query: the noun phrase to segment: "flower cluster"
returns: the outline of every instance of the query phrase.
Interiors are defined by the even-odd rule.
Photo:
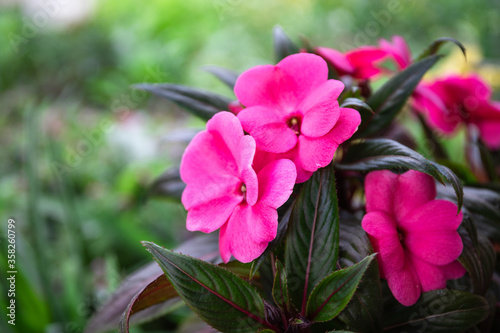
[[[340,107],[338,99],[344,88],[343,81],[328,79],[328,63],[341,78],[347,76],[363,82],[390,71],[381,64],[386,60],[393,61],[399,72],[411,64],[411,53],[403,37],[396,36],[390,41],[381,39],[378,46],[366,46],[344,53],[329,48],[319,47],[315,49],[317,55],[305,52],[288,56],[276,65],[264,65],[251,68],[238,77],[234,89],[237,100],[228,105],[229,112],[219,112],[208,122],[206,130],[199,132],[187,148],[182,160],[180,171],[182,179],[187,185],[182,197],[182,202],[188,211],[187,228],[192,231],[213,232],[220,229],[219,238],[220,255],[225,263],[233,256],[241,262],[249,262],[260,256],[277,234],[278,216],[277,209],[289,199],[295,184],[307,181],[315,171],[330,164],[338,147],[354,134],[361,122],[360,114],[356,110]],[[462,220],[462,213],[457,214],[457,206],[450,201],[436,200],[436,187],[432,177],[417,171],[410,171],[399,175],[389,171],[376,171],[368,174],[365,181],[366,211],[362,224],[376,252],[382,278],[386,279],[393,294],[400,303],[407,306],[415,303],[423,292],[444,288],[447,280],[461,277],[466,271],[457,260],[464,246],[457,230]],[[489,100],[492,91],[476,77],[464,78],[453,77],[429,84],[420,84],[413,94],[413,103],[420,112],[428,111],[431,123],[446,132],[452,131],[460,121],[478,125],[487,144],[493,147],[500,146],[500,107]],[[477,97],[473,106],[468,99],[472,92]]]
[[[207,129],[196,136],[187,148],[182,160],[180,171],[182,179],[187,185],[182,197],[182,202],[188,211],[187,228],[192,231],[212,232],[220,228],[220,254],[226,263],[232,255],[239,261],[248,262],[258,257],[276,236],[278,215],[276,210],[290,197],[295,182],[304,182],[319,168],[324,167],[331,162],[338,146],[353,135],[361,121],[359,113],[352,109],[339,107],[337,99],[344,87],[341,81],[328,80],[328,66],[321,57],[311,54],[298,54],[289,56],[276,65],[257,66],[246,71],[239,77],[235,87],[235,93],[239,101],[245,108],[238,111],[237,117],[227,111],[216,114],[207,124]],[[243,130],[250,134],[245,136]]]

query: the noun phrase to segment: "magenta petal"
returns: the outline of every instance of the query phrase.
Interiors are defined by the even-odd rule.
[[[366,176],[365,181],[366,205],[366,209],[368,213],[372,212],[381,211],[392,216],[393,210],[394,193],[397,183],[398,175],[388,170],[372,171]]]
[[[238,114],[238,118],[246,131],[255,139],[258,148],[265,151],[275,153],[280,153],[285,152],[293,148],[297,142],[297,136],[292,129],[288,127],[284,119],[273,110],[267,107],[255,106],[244,109]]]
[[[238,99],[244,106],[249,107],[259,105],[270,107],[285,115],[293,111],[300,101],[308,95],[310,91],[314,89],[327,79],[328,73],[328,69],[325,61],[321,57],[311,54],[304,53],[288,56],[275,66],[270,65],[258,66],[252,68],[241,74],[237,80],[235,87],[235,93]]]
[[[189,231],[201,231],[207,233],[212,232],[220,228],[225,223],[242,200],[242,197],[229,195],[211,200],[203,204],[192,207],[188,210],[186,222],[186,226]]]
[[[339,105],[337,99],[344,88],[344,84],[340,81],[334,80],[328,80],[321,85],[315,90],[309,94],[305,100],[299,105],[298,109],[302,112],[303,116],[301,127],[301,133],[309,137],[316,138],[326,135],[334,126],[340,115]]]
[[[258,257],[263,253],[267,246],[268,242],[257,243],[253,241],[252,237],[250,237],[252,230],[254,221],[247,220],[247,217],[252,215],[246,210],[250,210],[254,207],[247,205],[238,205],[233,212],[228,222],[226,233],[230,246],[230,251],[237,260],[245,263],[250,262]]]
[[[449,280],[450,279],[457,279],[463,277],[466,272],[466,270],[458,260],[446,265],[442,266],[438,266],[441,270],[445,279]]]
[[[432,200],[436,197],[436,186],[433,178],[425,173],[413,170],[409,170],[398,177],[397,185],[394,190],[394,212],[398,220],[401,221],[405,219],[406,214],[409,214],[414,209]]]
[[[347,59],[347,58],[344,54],[337,50],[324,47],[318,47],[316,50],[318,53],[320,55],[333,65],[338,72],[340,76],[354,72],[354,68]]]
[[[253,242],[258,244],[271,241],[276,237],[278,222],[278,214],[276,209],[263,205],[260,202],[253,206],[246,206],[242,205],[239,214],[240,214],[238,223],[245,223],[247,230],[246,237],[250,237]]]
[[[287,159],[280,159],[269,164],[260,171],[258,175],[259,183],[259,204],[267,206],[276,209],[285,203],[292,193],[296,179],[296,168],[293,162]]]
[[[298,158],[301,166],[305,171],[313,172],[319,169],[319,168],[327,166],[333,159],[334,154],[339,144],[329,135],[318,138],[309,138],[304,135],[299,135],[298,152]]]
[[[232,176],[237,177],[238,173],[238,167],[234,158],[227,146],[221,139],[206,131],[202,131],[196,135],[186,149],[182,158],[180,168],[180,175],[182,180],[189,184],[193,183],[204,184],[214,178],[219,182],[221,178]]]
[[[405,260],[404,254],[404,250],[400,242],[397,229],[396,228],[396,223],[391,216],[382,212],[372,212],[364,215],[362,222],[362,228],[371,236],[377,239],[378,250],[380,253],[380,260],[387,269],[392,269],[399,270],[403,268]]]
[[[400,36],[392,36],[392,44],[385,39],[381,39],[379,42],[381,49],[392,55],[394,59],[398,65],[399,69],[403,69],[411,64],[411,53],[405,40]]]
[[[244,134],[241,123],[235,115],[227,111],[223,111],[216,114],[208,121],[206,127],[208,132],[213,135],[229,149],[229,153],[233,156],[236,157],[240,155],[240,150],[246,148],[240,142]],[[245,163],[249,165],[253,159],[252,149],[255,149],[255,145],[249,139],[246,142],[250,151],[249,153],[251,156],[247,156],[247,160],[245,161],[240,158],[237,162],[238,164]],[[239,166],[235,166],[237,170]],[[208,147],[213,148],[217,147]]]
[[[491,102],[485,101],[481,103],[480,102],[478,111],[473,120],[477,125],[479,129],[482,139],[488,148],[495,150],[500,148],[500,102]]]
[[[299,102],[307,96],[315,89],[328,80],[328,66],[324,59],[316,55],[308,53],[300,53],[298,54],[294,54],[287,57],[280,61],[276,66],[283,69],[290,77],[292,77],[295,84],[294,92],[296,95]]]
[[[231,257],[230,244],[230,240],[227,235],[227,224],[225,224],[220,228],[219,235],[219,251],[222,259],[224,263],[230,262],[229,261]]]
[[[240,141],[236,158],[237,158],[240,171],[240,176],[241,181],[245,184],[246,190],[246,201],[251,205],[255,204],[257,200],[258,196],[258,182],[256,173],[252,166],[256,149],[255,144],[255,140],[251,136],[245,135]]]
[[[322,137],[316,138],[310,138],[304,135],[299,135],[298,154],[301,167],[307,171],[314,172],[319,168],[324,167],[331,162],[338,146],[343,142],[352,136],[359,126],[361,119],[359,113],[353,109],[345,108],[340,108],[340,115],[338,120],[333,128],[329,133]]]
[[[406,263],[405,268],[398,271],[394,270],[387,273],[387,279],[389,287],[394,296],[402,305],[406,306],[410,306],[416,303],[420,296],[421,292],[421,288],[420,283],[415,271],[412,266],[408,263]]]
[[[347,59],[355,69],[354,77],[358,79],[367,79],[372,77],[382,72],[382,70],[376,67],[376,63],[382,59],[387,56],[387,52],[375,47],[365,46],[354,50],[350,51],[346,54]]]
[[[293,107],[297,104],[297,98],[293,94],[295,87],[289,83],[292,79],[281,69],[272,65],[260,65],[252,68],[242,73],[237,79],[234,90],[235,94],[242,105],[249,107],[259,105],[270,107],[281,113],[284,106]]]
[[[442,289],[446,287],[446,280],[444,276],[442,271],[439,266],[432,265],[422,260],[415,256],[410,255],[408,258],[414,268],[417,275],[419,279],[423,292],[426,292],[439,289]]]
[[[399,221],[400,225],[404,228],[405,232],[404,245],[413,254],[423,260],[431,264],[438,265],[446,265],[456,260],[462,252],[463,246],[462,239],[456,230],[462,219],[462,214],[457,214],[457,206],[450,202],[443,200],[434,200],[423,205],[417,209],[403,221]]]

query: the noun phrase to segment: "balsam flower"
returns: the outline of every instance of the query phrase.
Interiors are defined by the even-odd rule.
[[[412,170],[400,175],[385,170],[368,173],[365,183],[367,213],[362,220],[362,227],[368,234],[377,256],[382,278],[387,279],[389,287],[396,299],[405,306],[414,305],[422,292],[445,288],[447,280],[462,277],[466,271],[457,260],[463,250],[463,244],[457,229],[462,220],[462,213],[457,214],[457,207],[454,203],[443,200],[435,200],[436,186],[431,176]]]
[[[479,77],[474,75],[463,77],[453,75],[448,77],[428,83],[421,84],[420,94],[415,98],[414,107],[418,110],[428,115],[429,124],[433,127],[447,134],[453,133],[460,124],[471,125],[477,126],[484,143],[491,149],[496,149],[500,148],[500,102],[491,101],[492,89]]]
[[[291,159],[297,167],[297,182],[304,182],[318,169],[330,163],[338,146],[353,135],[361,121],[359,113],[352,109],[339,107],[337,99],[344,87],[343,83],[337,80],[328,80],[328,68],[326,62],[319,56],[304,53],[288,56],[275,66],[271,65],[257,66],[246,71],[239,76],[235,86],[235,93],[239,101],[246,108],[237,113],[243,127],[255,140],[259,150],[277,155],[273,158],[284,158]]]
[[[340,77],[347,75],[359,80],[366,80],[374,77],[382,73],[383,71],[379,66],[380,62],[384,60],[387,56],[387,53],[382,49],[372,46],[363,46],[344,53],[334,49],[323,47],[316,48],[316,52],[334,67]]]
[[[254,139],[244,133],[240,123],[234,115],[228,112],[219,112],[207,124],[207,129],[197,134],[188,146],[182,158],[180,169],[181,178],[187,185],[182,196],[182,203],[188,211],[187,218],[187,229],[191,231],[201,231],[207,233],[220,229],[219,239],[220,253],[224,262],[228,262],[232,254],[237,260],[248,263],[262,254],[269,242],[276,237],[278,218],[277,210],[291,195],[296,177],[296,171],[293,163],[288,160],[277,160],[264,166],[257,174],[252,167],[256,147]]]

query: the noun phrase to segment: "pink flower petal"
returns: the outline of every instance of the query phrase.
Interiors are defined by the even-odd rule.
[[[474,121],[477,125],[479,129],[482,139],[487,147],[491,149],[495,150],[500,148],[500,102],[484,102],[480,104],[480,108],[477,113],[474,117]]]
[[[327,65],[322,58],[312,54],[302,53],[304,54],[295,54],[287,57],[275,66],[270,65],[258,66],[251,68],[240,75],[237,80],[235,87],[235,93],[238,99],[243,105],[247,107],[259,105],[271,107],[279,112],[283,115],[286,115],[293,111],[300,101],[313,89],[323,82],[327,80],[328,72]]]
[[[231,257],[230,242],[230,238],[228,238],[227,232],[227,228],[228,224],[225,224],[221,226],[219,233],[219,251],[222,259],[224,263],[228,263]]]
[[[393,214],[394,191],[396,187],[398,179],[398,175],[388,170],[380,170],[371,172],[366,176],[365,181],[366,205],[366,210],[368,213],[373,212],[380,211],[390,215]]]
[[[447,280],[452,279],[457,279],[463,277],[466,272],[466,270],[458,260],[447,265],[441,266],[439,266],[443,274],[443,275]]]
[[[341,81],[335,80],[328,80],[308,95],[306,99],[302,101],[298,108],[303,114],[303,118],[300,130],[303,134],[309,137],[314,138],[320,137],[326,135],[334,126],[340,116],[340,112],[337,98],[344,89],[344,85]]]
[[[411,63],[411,53],[405,40],[400,36],[392,36],[392,43],[382,38],[379,42],[381,49],[388,53],[393,57],[397,64],[400,70],[408,67]]]
[[[400,226],[405,229],[404,241],[404,245],[412,254],[429,263],[435,265],[444,265],[449,264],[457,259],[461,254],[463,247],[462,239],[456,230],[462,220],[462,214],[457,214],[457,206],[449,201],[441,200],[434,200],[423,205],[417,209],[403,221],[398,221]]]
[[[413,255],[409,255],[408,258],[409,261],[414,268],[420,282],[423,292],[434,290],[446,288],[446,280],[440,267],[428,263],[424,261]]]
[[[387,275],[387,279],[389,287],[394,296],[402,305],[406,306],[410,306],[416,303],[420,296],[421,292],[421,286],[419,280],[413,267],[408,263],[406,263],[404,269],[397,271],[390,271]]]
[[[260,171],[258,175],[259,183],[259,204],[274,208],[275,210],[285,203],[292,193],[296,179],[296,168],[293,162],[287,159],[279,159],[281,160],[274,161],[269,164]]]
[[[404,250],[400,242],[398,232],[396,228],[396,222],[388,215],[382,212],[372,212],[367,214],[363,217],[362,224],[363,229],[371,236],[377,239],[378,252],[380,253],[380,260],[385,268],[385,273],[389,272],[392,270],[399,270],[403,269],[405,262]]]
[[[250,136],[246,135],[239,141],[238,149],[235,156],[237,160],[240,174],[240,178],[243,182],[246,188],[246,200],[248,204],[253,205],[257,202],[258,194],[258,181],[256,173],[252,166],[252,162],[254,159],[256,148],[255,140]]]
[[[398,221],[403,221],[406,215],[411,213],[415,209],[428,202],[435,199],[436,195],[436,186],[433,178],[427,174],[413,170],[410,170],[400,175],[399,175],[396,187],[394,189],[394,212]]]
[[[253,207],[248,205],[238,205],[234,210],[228,222],[227,228],[225,231],[225,235],[229,244],[230,251],[237,260],[245,263],[250,262],[258,257],[263,253],[269,242],[256,243],[250,236],[252,232],[253,224],[256,221],[251,221],[246,219],[249,214],[248,210],[252,210]]]
[[[234,158],[227,146],[221,139],[206,131],[202,131],[196,135],[186,149],[182,158],[180,166],[180,174],[181,178],[185,183],[192,184],[201,184],[202,187],[208,180],[216,178],[218,182],[221,178],[225,178],[230,176],[237,177],[238,173],[238,167]]]
[[[367,46],[362,47],[349,51],[346,55],[348,61],[355,69],[353,76],[358,79],[367,79],[372,77],[382,72],[380,68],[376,67],[376,63],[382,60],[387,56],[387,52],[375,47]]]
[[[361,121],[359,113],[355,110],[347,108],[340,108],[340,115],[338,120],[332,130],[325,136],[318,138],[310,138],[304,135],[299,136],[298,152],[300,165],[304,170],[312,172],[316,171],[319,168],[324,167],[331,162],[338,146],[343,142],[351,137],[357,129]]]
[[[231,223],[245,224],[245,227],[241,226],[241,228],[246,228],[246,232],[243,236],[251,239],[252,242],[257,244],[270,242],[276,237],[278,222],[278,214],[276,209],[262,204],[260,202],[253,206],[244,205],[238,206],[241,208],[235,212],[235,220]],[[235,237],[233,233],[231,237]]]
[[[226,196],[214,199],[202,204],[191,207],[188,211],[186,222],[186,226],[189,231],[201,231],[207,233],[213,232],[221,227],[229,218],[235,209],[240,203],[242,201],[242,197],[231,195]]]
[[[238,119],[240,120],[243,127],[255,140],[259,149],[274,153],[280,153],[285,152],[293,148],[297,142],[297,136],[292,129],[288,127],[284,119],[272,109],[265,107],[256,106],[252,107],[249,107],[241,111],[238,115]]]
[[[346,74],[350,74],[354,72],[354,68],[347,59],[347,58],[344,54],[337,50],[324,47],[317,47],[316,52],[330,63],[331,63],[338,72],[339,76],[342,76]]]

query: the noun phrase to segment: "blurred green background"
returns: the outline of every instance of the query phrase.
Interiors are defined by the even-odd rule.
[[[185,144],[183,128],[201,128],[203,123],[188,116],[174,105],[131,89],[132,84],[142,82],[171,82],[201,87],[232,96],[228,89],[199,67],[211,64],[242,71],[254,65],[273,62],[271,30],[278,23],[295,42],[306,35],[313,44],[346,50],[364,44],[376,44],[379,39],[398,34],[406,38],[415,55],[434,39],[445,36],[456,38],[473,51],[469,64],[477,67],[497,89],[500,85],[497,72],[492,71],[500,58],[500,3],[494,0],[472,1],[393,0],[377,2],[366,0],[320,1],[296,0],[151,0],[144,2],[128,0],[74,1],[47,0],[43,1],[0,1],[0,136],[2,144],[0,151],[0,283],[1,287],[0,306],[4,310],[7,304],[6,261],[6,228],[9,217],[16,221],[17,277],[16,302],[17,306],[16,327],[7,324],[2,310],[0,332],[82,332],[89,318],[127,275],[152,259],[139,242],[146,239],[170,248],[191,236],[184,228],[185,211],[178,202],[147,197],[149,184],[168,167],[178,165]],[[173,332],[187,311],[180,309],[169,316],[135,328],[133,332]],[[448,65],[458,72],[465,70],[464,63]]]

